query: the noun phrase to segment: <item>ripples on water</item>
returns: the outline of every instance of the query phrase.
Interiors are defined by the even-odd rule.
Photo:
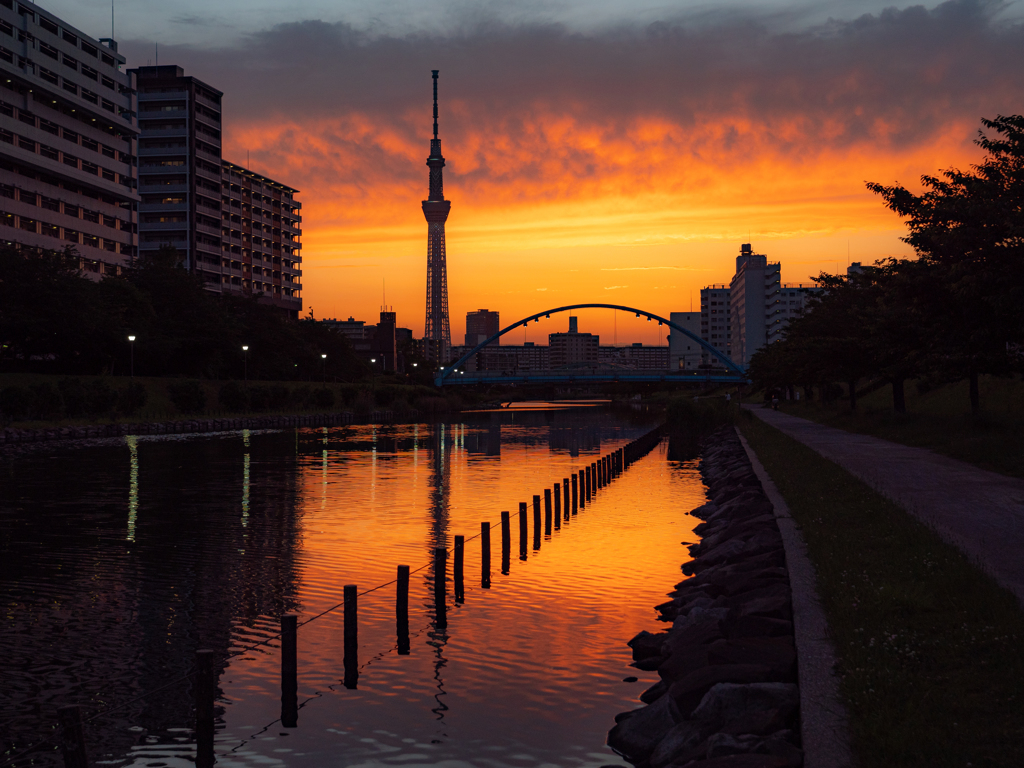
[[[303,620],[339,602],[345,583],[364,589],[394,579],[397,564],[426,565],[435,546],[450,547],[455,533],[470,537],[556,482],[646,431],[650,426],[605,410],[465,413],[463,423],[349,427],[177,437],[131,437],[82,448],[50,448],[6,462],[0,494],[0,543],[4,629],[0,642],[0,731],[7,756],[52,732],[56,707],[77,702],[86,716],[159,687],[189,670],[196,649],[208,646],[227,656],[278,633],[280,614],[294,611]],[[395,653],[394,586],[359,598],[359,689],[342,687],[342,615],[335,612],[299,629],[299,728],[281,728],[277,641],[235,658],[219,670],[218,765],[305,766],[595,766],[625,764],[603,744],[616,712],[635,707],[639,694],[657,675],[633,670],[625,641],[642,628],[654,629],[654,607],[677,580],[694,521],[685,514],[705,497],[695,463],[667,462],[663,445],[598,494],[593,503],[542,541],[525,562],[518,559],[518,520],[513,516],[510,573],[501,574],[500,528],[492,531],[491,588],[481,589],[479,541],[466,542],[466,604],[449,603],[447,631],[434,630],[431,568],[413,574],[410,585],[411,655]],[[90,756],[97,764],[118,766],[191,765],[191,685],[185,681],[86,725]],[[61,765],[57,752],[34,752],[34,765]]]

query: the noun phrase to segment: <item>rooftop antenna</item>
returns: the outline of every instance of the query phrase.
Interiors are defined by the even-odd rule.
[[[433,86],[433,137],[436,141],[438,137],[438,95],[437,91],[439,70],[432,70]]]
[[[158,51],[158,43],[155,43],[155,66],[159,66]]]
[[[114,39],[114,28],[115,30],[114,21],[114,0],[111,0],[111,38]]]

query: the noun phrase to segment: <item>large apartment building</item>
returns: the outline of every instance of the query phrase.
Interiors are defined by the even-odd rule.
[[[768,342],[769,309],[777,302],[781,288],[781,263],[769,262],[765,255],[752,253],[751,244],[743,244],[736,262],[736,271],[730,284],[731,338],[731,357],[734,362],[743,367],[747,366],[754,353]]]
[[[729,286],[722,284],[713,284],[701,289],[701,302],[700,335],[702,339],[727,356],[731,357],[731,341],[732,325],[730,291]],[[701,366],[722,367],[719,360],[709,352],[702,350],[701,357]]]
[[[232,163],[222,161],[222,262],[221,291],[239,294],[261,295],[263,300],[285,311],[295,319],[301,313],[301,204],[295,198],[297,190]]]
[[[297,318],[301,310],[301,218],[295,189],[222,159],[222,91],[184,73],[179,65],[142,66],[135,70],[139,107],[139,187],[141,195],[139,230],[141,252],[154,251],[165,245],[173,245],[182,257],[186,268],[203,278],[209,291],[225,294],[254,295]]]
[[[131,76],[122,70],[125,62],[113,40],[93,38],[32,3],[0,0],[0,241],[22,247],[61,250],[71,245],[80,255],[80,266],[88,276],[117,275],[133,260],[137,241],[136,142],[137,138],[136,105]]]

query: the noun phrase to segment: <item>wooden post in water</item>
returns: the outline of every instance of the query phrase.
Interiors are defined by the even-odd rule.
[[[604,487],[603,461],[600,457],[595,463],[595,475],[597,488],[599,489]]]
[[[562,484],[563,492],[563,499],[564,517],[567,522],[570,517],[570,495],[569,478],[563,478]]]
[[[501,514],[501,542],[502,560],[501,571],[503,575],[508,575],[510,571],[510,513],[504,510]]]
[[[434,551],[434,587],[435,609],[435,624],[437,629],[446,629],[447,625],[446,606],[446,567],[447,553],[445,548],[437,547]]]
[[[597,481],[596,462],[592,462],[591,465],[592,470],[591,475],[591,491],[592,495],[596,495],[597,487]]]
[[[58,708],[58,719],[60,730],[60,744],[65,768],[88,768],[88,762],[85,748],[84,733],[80,709],[76,704]]]
[[[552,496],[551,489],[545,488],[544,493],[545,525],[545,535],[550,536],[552,532],[552,519],[553,515],[552,506]]]
[[[591,502],[592,491],[592,465],[588,465],[584,471],[585,475],[586,495],[585,493],[587,503]]]
[[[540,550],[541,538],[541,522],[540,499],[540,495],[533,495],[533,502],[534,533],[533,542],[533,550]]]
[[[343,683],[347,689],[356,689],[358,681],[358,622],[357,585],[345,585],[343,589],[344,650],[343,661],[344,674]]]
[[[579,504],[578,495],[578,475],[574,472],[571,477],[571,506],[572,514],[577,514]]]
[[[214,650],[202,649],[195,652],[195,661],[197,670],[195,687],[196,735],[196,765],[202,768],[211,768],[215,762],[214,751],[214,735],[215,729],[214,716],[216,689],[216,677],[213,665]]]
[[[453,589],[455,602],[460,604],[464,602],[464,536],[460,535],[454,536]]]
[[[282,727],[289,728],[297,727],[297,614],[286,614],[281,616],[281,721]]]
[[[557,531],[561,526],[561,489],[560,484],[556,482],[553,487],[552,493],[554,505],[553,515],[554,517],[554,526]]]
[[[520,560],[525,561],[527,558],[528,524],[528,511],[526,502],[520,502],[519,507],[519,538]]]
[[[579,482],[579,508],[582,509],[586,507],[587,491],[586,474],[585,470],[579,470],[578,474]]]
[[[490,525],[486,522],[481,522],[481,587],[485,589],[490,589]]]
[[[397,651],[399,655],[409,655],[410,649],[408,605],[410,566],[406,565],[399,565],[397,569],[396,618],[397,632]]]

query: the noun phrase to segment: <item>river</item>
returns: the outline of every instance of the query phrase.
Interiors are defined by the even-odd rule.
[[[512,520],[512,559],[503,573],[499,528],[493,530],[490,588],[482,588],[479,541],[466,544],[466,595],[463,604],[449,598],[447,629],[434,627],[432,570],[425,567],[435,547],[451,547],[454,535],[472,536],[545,489],[652,428],[643,417],[589,402],[569,406],[540,404],[462,414],[451,422],[124,438],[45,446],[3,461],[0,485],[0,589],[4,610],[0,652],[0,734],[6,759],[53,732],[57,706],[80,704],[86,717],[117,707],[85,724],[92,763],[114,766],[185,766],[193,763],[191,682],[183,679],[199,647],[237,656],[218,666],[217,764],[224,766],[355,766],[515,767],[626,765],[603,743],[616,713],[639,706],[637,696],[658,676],[633,669],[626,641],[641,629],[656,629],[654,608],[678,580],[695,520],[685,514],[705,498],[696,462],[669,462],[664,443],[599,492],[593,502],[520,558],[517,519]],[[360,592],[394,580],[398,564],[411,565],[409,655],[397,654],[393,584],[359,598],[359,675],[356,689],[343,686],[341,609],[300,627],[298,637],[298,726],[282,727],[278,633],[281,613],[297,613],[300,623],[340,603],[344,584],[357,584]],[[18,761],[16,765],[62,765],[52,742]]]

